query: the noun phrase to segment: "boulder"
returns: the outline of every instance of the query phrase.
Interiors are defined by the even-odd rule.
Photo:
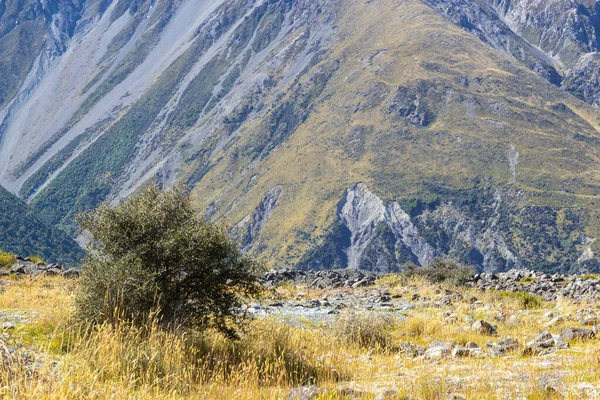
[[[574,340],[581,340],[590,339],[595,337],[595,333],[591,329],[577,328],[565,328],[560,335],[560,339],[566,342]]]
[[[436,360],[441,358],[447,355],[450,351],[447,347],[443,346],[437,346],[435,347],[431,347],[425,351],[424,358],[430,360]]]
[[[485,355],[481,349],[477,348],[470,348],[461,346],[457,346],[453,349],[452,353],[452,357],[454,358],[471,357],[476,357],[481,358],[485,356]]]
[[[559,324],[563,322],[564,321],[563,317],[559,316],[552,318],[551,320],[544,324],[544,327],[549,328]]]
[[[80,276],[81,272],[80,270],[76,269],[68,269],[63,271],[62,272],[62,276],[68,278],[77,278]]]
[[[321,394],[322,394],[324,390],[314,385],[304,386],[292,389],[288,396],[288,400],[310,400],[314,399]]]
[[[471,326],[471,330],[474,332],[485,335],[496,335],[497,333],[497,327],[483,320],[476,320]]]
[[[46,274],[52,276],[61,274],[61,270],[60,270],[56,268],[50,268],[45,271]]]

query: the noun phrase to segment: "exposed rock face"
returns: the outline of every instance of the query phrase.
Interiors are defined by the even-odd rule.
[[[0,111],[0,158],[7,161],[0,164],[0,181],[10,190],[39,205],[55,202],[41,193],[49,186],[57,188],[71,185],[72,178],[95,175],[99,180],[87,179],[78,183],[78,187],[88,186],[93,194],[85,196],[83,209],[92,207],[102,200],[129,194],[145,181],[153,178],[166,187],[181,179],[181,166],[186,168],[185,181],[190,185],[196,184],[211,167],[208,162],[214,154],[235,141],[235,132],[244,124],[271,109],[274,115],[268,123],[269,137],[254,150],[253,158],[264,157],[302,123],[335,68],[334,64],[308,75],[308,69],[321,60],[319,54],[333,38],[333,20],[338,2],[334,0],[321,5],[303,1],[166,0],[131,2],[113,0],[100,2],[89,1],[80,6],[78,15],[59,11],[48,29],[58,35],[63,27],[68,33],[58,47],[63,50],[59,57],[49,58],[43,70],[30,73],[32,83],[21,85],[11,104]],[[46,209],[45,218],[54,224],[63,219],[70,208],[74,213],[80,192],[65,202],[60,213]],[[54,0],[48,7],[61,11],[67,0]],[[197,146],[199,151],[182,156],[181,150]],[[289,90],[290,99],[277,96]],[[60,175],[70,183],[54,181]],[[41,11],[43,17],[53,18],[47,11]],[[302,74],[307,80],[296,80]]]
[[[435,120],[435,116],[433,113],[424,101],[422,92],[413,88],[399,87],[395,96],[390,105],[389,113],[393,113],[402,118],[406,118],[408,122],[414,125],[423,127],[431,124]]]
[[[512,56],[553,84],[560,85],[566,90],[598,108],[598,53],[600,46],[598,27],[600,23],[597,3],[578,0],[574,1],[496,0],[425,0],[456,24],[469,31],[496,48]]]
[[[566,69],[572,67],[583,53],[591,52],[598,48],[599,43],[596,30],[598,26],[599,17],[595,3],[583,0],[575,1],[566,0],[550,1],[522,0],[518,1],[502,0],[487,0],[511,29],[550,56]]]
[[[600,108],[600,53],[596,52],[584,54],[579,61],[575,64],[562,85],[566,90],[596,107]]]
[[[10,75],[11,79],[5,82],[0,89],[0,107],[11,101],[19,89],[19,85],[23,84],[30,91],[51,62],[66,51],[68,41],[74,33],[77,25],[83,15],[83,1],[60,0],[38,1],[28,0],[16,2],[4,2],[0,7],[0,48],[2,52],[2,62],[0,62],[0,73],[4,75]],[[88,6],[98,2],[90,0]],[[0,139],[2,138],[3,128],[0,128]]]
[[[342,262],[341,267],[355,269],[359,268],[376,271],[389,271],[398,270],[400,263],[409,261],[423,265],[427,264],[434,258],[434,249],[419,236],[408,214],[395,202],[390,202],[386,204],[369,190],[365,184],[359,183],[352,188],[347,190],[343,199],[338,208],[339,231],[346,232],[347,246],[343,237],[325,239],[339,242],[333,245],[340,247],[336,252],[345,254],[345,258]],[[317,253],[315,258],[309,255],[305,268],[320,263],[326,269],[325,260],[320,260]]]
[[[323,239],[323,244],[307,254],[299,266],[304,269],[355,268],[383,272],[398,271],[401,265],[411,262],[417,265],[427,265],[436,257],[450,256],[488,272],[504,271],[523,266],[534,266],[544,258],[539,252],[543,247],[540,243],[538,249],[516,246],[508,228],[514,218],[532,225],[532,231],[528,234],[546,236],[547,224],[553,224],[553,217],[544,222],[543,214],[556,211],[540,209],[516,209],[520,195],[516,193],[495,191],[490,197],[482,199],[482,205],[472,204],[465,208],[449,200],[420,211],[412,217],[395,201],[385,202],[369,190],[365,184],[360,183],[347,190],[338,208],[338,220],[331,229],[331,233]],[[575,271],[585,269],[585,265],[595,262],[589,245],[589,238],[581,237],[578,244],[563,250],[568,259],[563,259],[567,267]]]
[[[513,31],[513,23],[518,26],[517,22],[509,18],[505,19],[503,14],[497,10],[510,11],[513,2],[506,4],[494,4],[498,1],[490,0],[424,0],[449,19],[464,29],[474,34],[482,40],[499,50],[514,57],[542,76],[553,84],[560,84],[561,79],[552,57],[539,50],[536,45],[530,43],[517,32]],[[521,4],[526,2],[517,0],[516,4]]]

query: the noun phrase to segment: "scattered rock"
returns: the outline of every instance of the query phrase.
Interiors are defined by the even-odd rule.
[[[316,386],[313,385],[309,386],[304,386],[292,389],[289,394],[288,400],[311,400],[315,398],[324,391],[324,390]]]
[[[262,279],[263,284],[268,287],[276,286],[286,282],[292,282],[298,284],[305,284],[312,288],[323,289],[350,288],[358,288],[372,285],[376,282],[378,275],[374,273],[354,269],[334,270],[314,271],[292,270],[282,269],[280,270],[272,270],[265,274]]]
[[[600,277],[589,279],[584,279],[580,276],[576,276],[563,274],[554,274],[552,275],[541,272],[521,269],[515,269],[505,272],[492,274],[488,273],[476,274],[469,283],[472,286],[484,290],[494,289],[494,290],[515,292],[519,291],[534,294],[541,297],[547,301],[554,301],[562,297],[580,301],[588,299],[592,300],[600,297]],[[594,320],[590,319],[589,324],[593,325]],[[523,284],[523,279],[527,279],[527,284]],[[553,318],[548,315],[553,313],[547,313],[546,318]],[[596,317],[596,318],[600,324],[600,318]]]
[[[563,349],[569,347],[568,343],[563,341],[560,336],[550,334],[547,330],[537,336],[534,340],[528,342],[525,348],[522,353],[524,355],[529,356],[545,354],[557,349]]]
[[[574,340],[581,340],[590,339],[595,337],[595,333],[591,329],[577,328],[565,328],[560,335],[560,339],[566,342]]]
[[[5,330],[11,330],[15,328],[15,325],[11,322],[6,322],[2,325],[2,329]]]
[[[80,271],[77,269],[68,269],[64,266],[59,264],[37,264],[29,260],[29,258],[21,258],[19,257],[14,265],[10,269],[0,272],[0,275],[6,276],[12,274],[19,276],[28,275],[35,275],[44,274],[50,276],[60,275],[71,278],[75,278],[80,276]]]
[[[471,330],[480,334],[487,335],[496,335],[497,333],[497,327],[485,321],[481,320],[476,320],[471,326]]]

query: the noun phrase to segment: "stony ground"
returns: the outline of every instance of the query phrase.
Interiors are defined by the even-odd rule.
[[[535,287],[544,279],[515,273],[493,277],[479,277],[465,286],[458,287],[441,283],[432,283],[421,277],[386,276],[382,277],[354,272],[294,273],[292,278],[273,278],[284,273],[279,272],[265,280],[265,295],[249,304],[247,311],[254,319],[246,340],[264,340],[270,346],[288,335],[294,339],[284,344],[283,357],[300,357],[301,362],[324,371],[332,377],[290,384],[257,384],[251,378],[236,383],[218,382],[196,386],[185,394],[159,391],[151,381],[148,387],[125,387],[129,378],[121,380],[120,375],[102,377],[115,361],[103,361],[98,354],[87,376],[78,372],[91,366],[85,356],[95,353],[93,348],[66,352],[57,338],[69,316],[77,280],[43,274],[35,276],[11,277],[0,281],[0,357],[0,391],[5,398],[27,398],[32,392],[40,398],[83,398],[80,392],[71,392],[71,388],[93,387],[91,398],[308,399],[525,399],[563,398],[567,399],[600,398],[600,334],[596,336],[600,323],[600,306],[590,295],[587,299],[559,293],[550,302],[525,290],[513,292],[501,289],[518,279],[518,285]],[[560,285],[593,287],[597,276],[563,278]],[[17,392],[8,383],[15,364],[25,372]],[[483,280],[497,283],[492,288],[477,284]],[[150,351],[142,349],[142,353],[126,356],[135,360]],[[270,342],[269,334],[280,338]],[[107,347],[106,353],[114,353],[113,347]]]
[[[357,360],[349,357],[348,362],[356,372],[356,380],[338,385],[338,389],[365,396],[404,395],[421,390],[414,398],[600,398],[600,339],[595,337],[600,329],[600,310],[596,301],[598,276],[571,277],[564,275],[551,276],[530,271],[513,271],[496,275],[488,274],[478,275],[465,287],[457,288],[416,279],[408,280],[398,276],[351,275],[338,271],[312,273],[279,271],[266,279],[272,287],[270,299],[249,306],[249,312],[262,318],[272,318],[317,329],[327,329],[346,316],[367,322],[388,324],[392,345],[387,351],[368,350]],[[299,389],[319,393],[316,387]],[[307,393],[297,398],[312,398]],[[289,279],[274,278],[287,274]]]

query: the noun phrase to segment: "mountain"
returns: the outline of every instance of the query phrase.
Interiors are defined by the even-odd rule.
[[[43,223],[36,217],[35,213],[28,205],[0,186],[0,249],[25,256],[38,256],[49,262],[76,265],[83,255],[83,251],[76,242],[60,230],[49,227]]]
[[[600,6],[596,1],[582,0],[575,1],[567,0],[537,1],[533,0],[510,1],[506,0],[425,0],[433,7],[457,25],[472,33],[501,52],[510,55],[552,83],[596,107],[600,105],[600,91],[598,73],[600,66],[600,40],[598,31],[600,27]]]
[[[0,46],[19,49],[26,41],[36,45],[18,52],[0,51],[0,68],[11,68],[13,78],[0,78],[3,91],[0,138],[0,184],[27,201],[45,223],[73,232],[73,215],[105,201],[115,202],[151,182],[167,187],[181,182],[187,185],[208,217],[231,224],[245,249],[273,265],[307,269],[356,268],[395,270],[408,261],[424,266],[437,256],[451,256],[490,272],[520,267],[551,271],[600,271],[598,259],[600,115],[598,108],[598,14],[595,1],[531,0],[330,0],[317,2],[306,0],[207,0],[59,1],[15,3],[0,13]]]

